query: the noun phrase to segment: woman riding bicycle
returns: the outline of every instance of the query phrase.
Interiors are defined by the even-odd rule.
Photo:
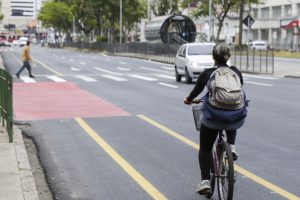
[[[202,179],[201,183],[198,185],[197,192],[201,195],[206,195],[210,192],[211,188],[210,183],[210,169],[212,165],[212,149],[215,141],[218,135],[218,130],[210,128],[206,126],[201,123],[200,132],[200,140],[199,159],[199,163],[201,171]],[[207,69],[199,76],[195,85],[193,89],[190,93],[189,96],[184,99],[184,104],[189,104],[193,103],[194,98],[195,98],[202,92],[209,81],[213,72],[220,67],[228,67],[232,70],[238,75],[241,85],[243,85],[243,78],[241,73],[236,67],[227,65],[227,61],[229,60],[230,56],[230,49],[226,45],[222,44],[218,44],[213,48],[212,55],[215,62],[215,67]],[[230,145],[231,151],[232,151],[233,159],[236,160],[238,155],[234,146],[236,137],[236,130],[226,130],[227,141]],[[205,95],[208,96],[208,94]]]

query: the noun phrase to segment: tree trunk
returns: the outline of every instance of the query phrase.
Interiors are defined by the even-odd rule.
[[[239,33],[238,44],[241,45],[242,45],[242,41],[243,25],[243,20],[244,4],[244,0],[241,0],[240,8],[239,19],[240,20],[239,23]]]

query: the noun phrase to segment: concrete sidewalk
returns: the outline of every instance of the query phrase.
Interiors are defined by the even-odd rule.
[[[21,130],[14,126],[14,143],[9,143],[8,135],[6,129],[0,125],[0,188],[0,200],[37,200],[39,199],[32,171],[28,159],[27,153],[24,144],[23,137],[21,133]]]

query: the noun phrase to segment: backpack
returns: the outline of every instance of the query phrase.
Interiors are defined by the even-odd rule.
[[[222,109],[225,110],[237,110],[242,109],[245,105],[245,95],[239,76],[231,69],[227,66],[221,66],[223,67],[218,67],[211,75],[207,85],[208,89],[209,96],[208,101],[210,105],[216,108]]]

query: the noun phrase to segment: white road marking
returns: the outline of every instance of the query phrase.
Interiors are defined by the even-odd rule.
[[[71,67],[70,69],[73,71],[81,71],[81,69],[79,68]]]
[[[74,76],[85,81],[90,82],[97,82],[97,80],[87,76],[79,75],[78,76]]]
[[[75,60],[71,58],[67,60],[69,60],[69,61],[73,62]]]
[[[276,80],[280,78],[277,77],[273,77],[263,76],[253,75],[247,74],[243,74],[243,77],[255,78],[260,79],[272,80]]]
[[[261,83],[257,82],[249,81],[244,81],[245,83],[257,85],[270,87],[274,85],[271,84]]]
[[[165,71],[157,69],[150,68],[142,66],[139,68],[144,69],[146,69],[147,70],[161,72],[165,72],[170,73],[167,71]]]
[[[160,85],[161,85],[173,88],[178,88],[178,86],[165,83],[161,82],[157,83]]]
[[[116,75],[122,75],[122,74],[110,71],[100,68],[96,67],[93,68],[96,69],[96,70],[108,73]]]
[[[174,80],[176,78],[174,76],[160,75],[160,74],[155,76],[168,79],[170,79]]]
[[[57,76],[51,75],[53,76],[45,76],[48,78],[56,82],[65,82],[67,81]]]
[[[119,63],[123,65],[127,65],[127,63],[125,62],[120,61]]]
[[[119,67],[116,68],[123,71],[130,71],[132,69],[127,68]]]
[[[143,80],[150,81],[157,81],[158,79],[148,77],[137,75],[128,75],[131,77]]]
[[[21,75],[20,79],[21,79],[26,83],[34,83],[37,81],[35,79],[28,77],[22,77]]]
[[[82,62],[78,62],[82,65],[86,65],[86,63]]]
[[[162,68],[170,71],[174,71],[174,68],[170,67],[160,67]]]
[[[108,75],[101,75],[102,77],[110,79],[117,81],[127,81],[127,79],[122,78],[114,76]]]

